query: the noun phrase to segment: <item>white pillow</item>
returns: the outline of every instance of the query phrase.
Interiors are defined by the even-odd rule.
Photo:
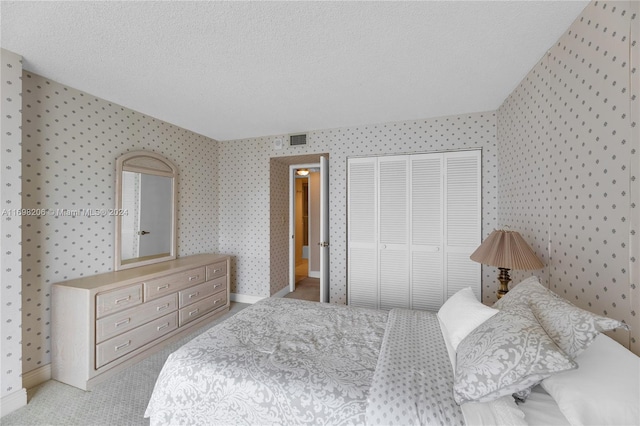
[[[486,306],[477,300],[471,288],[467,287],[459,291],[449,298],[442,306],[438,312],[437,316],[441,320],[445,327],[454,350],[456,350],[460,342],[472,331],[488,319],[499,312],[499,310]]]
[[[455,375],[456,363],[456,352],[451,343],[450,337],[448,332],[444,324],[439,317],[438,320],[441,331],[443,337],[452,368]]]
[[[574,359],[580,367],[575,370],[557,374],[542,381],[542,387],[554,398],[563,414],[572,425],[640,425],[640,358],[606,335],[600,334],[588,348]]]

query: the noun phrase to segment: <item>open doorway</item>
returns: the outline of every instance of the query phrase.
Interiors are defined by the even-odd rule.
[[[270,291],[272,297],[288,297],[299,298],[296,289],[296,265],[300,275],[317,277],[319,271],[320,283],[320,301],[329,303],[329,198],[328,194],[329,180],[329,171],[328,154],[307,154],[295,156],[270,158],[270,253]],[[307,241],[296,250],[295,240],[297,234],[301,234],[295,227],[295,214],[296,182],[295,171],[300,168],[320,169],[320,237],[312,231],[308,233]],[[311,261],[313,250],[320,250],[320,267],[300,261],[302,249],[304,245],[308,246],[309,256]],[[310,213],[307,223],[313,230],[314,215]],[[298,187],[300,200],[305,190]],[[311,196],[313,184],[307,191]],[[296,262],[296,251],[298,252],[298,262]],[[308,200],[310,210],[312,201]],[[290,296],[291,292],[297,293]],[[316,295],[314,300],[318,300]]]
[[[294,237],[295,243],[295,280],[296,284],[308,277],[313,277],[314,271],[312,273],[312,263],[310,245],[310,234],[314,233],[310,228],[310,214],[315,216],[316,211],[310,212],[310,181],[317,171],[310,169],[297,169],[295,179],[295,195],[294,199],[295,207],[295,231]],[[314,262],[316,256],[314,252]]]
[[[324,302],[329,302],[329,199],[328,194],[329,178],[328,157],[320,156],[320,163],[290,165],[289,175],[290,179],[290,293],[287,297]]]
[[[292,260],[294,272],[294,278],[290,288],[291,293],[284,297],[315,301],[320,301],[320,218],[321,214],[320,203],[320,164],[301,164],[289,166],[292,180],[292,191],[290,195],[291,215],[290,219],[293,230],[292,237],[293,241]]]

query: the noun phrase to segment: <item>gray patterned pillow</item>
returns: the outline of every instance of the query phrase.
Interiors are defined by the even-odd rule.
[[[528,305],[529,301],[534,299],[544,294],[548,291],[545,287],[540,284],[538,277],[534,276],[530,276],[516,285],[505,295],[495,303],[492,307],[498,309],[505,309],[513,307],[517,305]]]
[[[574,358],[591,344],[599,332],[622,328],[629,329],[624,323],[588,312],[577,307],[540,284],[537,277],[533,276],[522,281],[492,306],[497,309],[508,310],[523,316],[529,316],[535,314],[535,318],[554,341],[568,356]]]
[[[470,401],[487,402],[503,396],[525,391],[535,384],[555,373],[573,369],[578,366],[561,351],[536,320],[534,314],[521,315],[522,308],[517,310],[503,310],[486,321],[469,334],[458,346],[456,368],[454,383],[454,399],[459,404]]]
[[[627,325],[619,321],[591,313],[575,306],[568,301],[547,290],[547,294],[543,297],[530,300],[529,304],[532,311],[546,332],[563,351],[573,359],[591,344],[600,332],[621,328],[629,329]]]

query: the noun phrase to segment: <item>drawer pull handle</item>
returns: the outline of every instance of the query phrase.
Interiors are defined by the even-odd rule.
[[[214,284],[213,288],[215,289],[216,288],[220,287],[222,284],[223,283],[217,283],[219,284]]]
[[[189,316],[191,316],[197,314],[199,312],[199,308],[194,310],[190,312],[189,311]]]
[[[129,296],[121,298],[115,300],[115,304],[118,304],[123,302],[128,301],[131,299],[131,295],[129,295]]]
[[[214,269],[213,272],[214,274],[222,271],[222,269]]]
[[[213,303],[214,305],[221,301],[221,299],[216,299]]]
[[[197,276],[192,276],[188,278],[190,280],[188,281],[193,281],[198,279],[199,277],[199,275],[195,275]]]
[[[157,311],[160,311],[165,309],[169,307],[170,305],[170,303],[166,303],[166,304],[162,306],[158,306],[157,309]]]
[[[170,324],[168,323],[165,324],[157,327],[157,331],[159,331],[165,328],[169,327]]]
[[[120,345],[115,346],[115,351],[117,351],[130,345],[131,343],[130,339],[129,341]]]
[[[191,298],[196,297],[199,295],[199,292],[196,292],[191,294],[187,297]]]
[[[128,324],[130,322],[130,318],[127,318],[125,319],[115,323],[115,327],[118,327],[122,325]]]
[[[162,290],[167,289],[171,286],[168,284],[164,284],[166,285],[160,286],[157,287],[157,291],[158,291]]]

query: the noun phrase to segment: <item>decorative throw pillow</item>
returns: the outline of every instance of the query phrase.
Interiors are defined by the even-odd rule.
[[[498,309],[505,309],[517,306],[518,305],[528,305],[529,301],[548,291],[545,287],[541,285],[537,276],[531,276],[516,285],[505,295],[495,303],[492,307]]]
[[[447,331],[451,345],[455,351],[459,344],[470,332],[489,318],[500,311],[487,306],[478,301],[471,288],[467,287],[459,291],[449,298],[442,306],[438,312],[438,317],[444,325]]]
[[[577,368],[576,364],[561,351],[536,320],[534,315],[521,315],[518,311],[504,310],[491,317],[469,334],[458,346],[456,358],[456,369],[454,381],[454,398],[458,404],[471,401],[485,402],[526,390],[552,374]]]
[[[588,312],[577,307],[540,284],[537,277],[533,276],[524,280],[517,285],[502,298],[495,303],[493,307],[502,310],[509,310],[524,316],[534,315],[538,321],[559,347],[572,358],[587,348],[599,332],[622,328],[628,328],[624,323]]]
[[[621,328],[629,329],[627,325],[619,321],[595,314],[577,307],[564,299],[547,290],[547,294],[539,298],[533,298],[529,303],[532,311],[546,332],[563,351],[573,359],[587,348],[601,332]]]

